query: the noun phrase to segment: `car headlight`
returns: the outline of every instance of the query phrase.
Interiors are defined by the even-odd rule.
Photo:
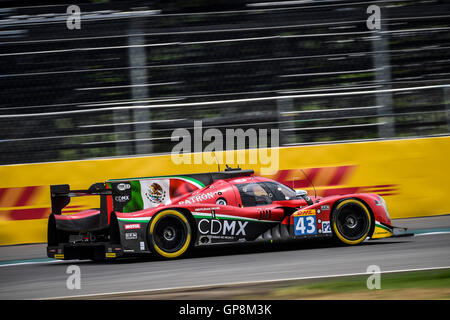
[[[378,195],[379,203],[380,204],[376,203],[377,205],[381,205],[385,210],[386,214],[389,219],[390,220],[391,220],[388,210],[386,202],[382,197]]]

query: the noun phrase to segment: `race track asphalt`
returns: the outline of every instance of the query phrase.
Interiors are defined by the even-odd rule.
[[[378,265],[382,272],[425,268],[450,267],[450,233],[442,228],[442,222],[430,227],[431,233],[420,231],[415,237],[386,239],[366,242],[361,245],[352,247],[335,245],[328,242],[317,242],[309,241],[278,244],[260,243],[241,245],[206,247],[194,251],[191,257],[172,261],[159,261],[151,257],[146,258],[120,260],[107,263],[96,263],[89,261],[48,261],[45,257],[45,244],[26,246],[12,246],[0,248],[0,299],[38,299],[147,290],[153,290],[197,286],[203,286],[309,277],[319,277],[358,273],[365,273],[369,265]],[[81,275],[81,289],[69,290],[65,285],[69,276],[66,272],[68,266],[74,264],[80,267]],[[450,219],[447,216],[442,218],[446,225]],[[424,220],[419,221],[419,225],[425,227]],[[19,255],[21,260],[11,260]],[[29,260],[25,259],[24,253]]]

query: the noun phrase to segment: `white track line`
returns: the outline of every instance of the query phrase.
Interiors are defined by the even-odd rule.
[[[432,235],[445,234],[449,234],[450,232],[450,231],[440,231],[438,232],[431,232],[423,233],[413,234],[416,236],[421,236]]]
[[[79,263],[85,261],[91,261],[89,260],[79,260],[75,259],[69,260],[63,260],[55,259],[44,261],[31,261],[34,260],[42,260],[40,259],[22,259],[25,261],[22,261],[20,259],[14,260],[12,261],[17,261],[18,262],[7,263],[7,261],[0,261],[4,263],[5,264],[0,264],[0,267],[5,267],[23,265],[31,265],[44,264],[65,263],[70,263],[75,262]]]
[[[0,264],[0,267],[5,267],[22,265],[26,265],[43,264],[48,264],[60,262],[66,262],[69,260],[52,260],[50,261],[37,261],[21,262],[17,262],[9,264]]]
[[[32,300],[47,300],[60,299],[79,298],[83,298],[105,296],[121,295],[125,294],[154,293],[165,291],[188,290],[214,288],[212,287],[223,286],[250,285],[268,283],[287,281],[308,280],[312,279],[335,278],[354,276],[370,275],[372,273],[362,272],[360,273],[339,274],[331,275],[314,276],[304,277],[282,278],[278,279],[255,281],[229,282],[205,285],[165,288],[141,290],[122,291],[105,293],[88,294],[82,295],[64,296],[36,299]],[[383,271],[380,274],[396,273],[420,271],[446,269],[450,269],[450,266],[446,266],[442,267],[433,267],[425,268],[407,269]]]

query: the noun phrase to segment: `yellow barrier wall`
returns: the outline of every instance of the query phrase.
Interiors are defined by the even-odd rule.
[[[299,169],[303,167],[313,181],[319,194],[324,195],[352,192],[376,192],[386,199],[392,218],[414,217],[446,214],[450,213],[450,202],[446,200],[450,192],[450,137],[428,138],[309,146],[279,148],[279,171],[271,177],[288,185],[312,191]],[[0,166],[0,245],[11,244],[46,242],[46,225],[50,207],[49,185],[69,183],[72,189],[86,189],[93,183],[115,178],[194,173],[217,170],[217,165],[196,164],[188,165],[184,164],[176,165],[171,160],[170,155],[158,156],[61,162],[19,165]],[[74,197],[63,213],[68,214],[90,207],[98,207],[98,197]],[[253,169],[258,173],[260,166],[240,165],[244,169]]]

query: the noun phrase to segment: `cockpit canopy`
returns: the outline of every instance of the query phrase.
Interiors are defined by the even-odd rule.
[[[254,182],[238,184],[235,185],[240,193],[242,204],[245,207],[264,205],[270,204],[274,201],[291,200],[296,200],[296,191],[282,184],[275,181],[265,181],[263,182]]]

